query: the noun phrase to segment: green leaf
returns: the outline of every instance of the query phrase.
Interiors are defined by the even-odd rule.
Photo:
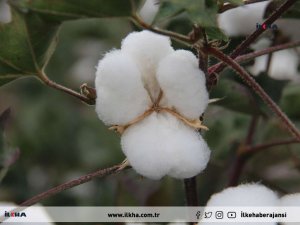
[[[39,17],[37,14],[31,12],[23,13],[12,8],[12,22],[5,24],[0,24],[0,85],[3,85],[17,78],[28,75],[35,75],[39,73],[39,71],[43,70],[54,50],[56,36],[59,24],[47,22]]]
[[[210,39],[214,39],[227,41],[228,39],[218,27],[217,20],[218,6],[217,1],[211,0],[188,0],[184,1],[180,0],[164,0],[161,4],[160,9],[155,19],[155,23],[168,19],[170,19],[180,14],[180,15],[184,12],[189,19],[192,24],[196,23],[207,30],[207,34]]]
[[[22,0],[14,0],[15,4],[25,9],[30,10],[41,15],[48,20],[61,21],[77,19],[84,18],[97,18],[120,17],[128,17],[132,15],[133,8],[131,0],[88,0],[86,1],[78,0]],[[134,1],[136,4],[140,1]]]
[[[296,119],[300,119],[300,100],[299,102],[300,96],[300,90],[299,85],[289,85],[284,89],[282,99],[281,97],[280,105],[285,113],[290,117]]]
[[[211,93],[210,94],[210,98],[224,98],[219,101],[213,104],[219,105],[232,110],[235,111],[244,113],[249,114],[256,114],[260,113],[255,99],[248,88],[245,86],[233,80],[225,79],[220,79],[216,87],[212,89]]]

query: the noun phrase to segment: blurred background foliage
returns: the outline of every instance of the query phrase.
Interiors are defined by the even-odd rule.
[[[7,108],[11,108],[11,115],[3,130],[5,134],[1,140],[1,157],[14,155],[19,151],[19,156],[9,168],[8,173],[0,183],[0,201],[8,201],[18,203],[52,187],[100,168],[104,168],[119,163],[124,159],[118,135],[108,130],[97,117],[93,106],[89,106],[72,97],[47,87],[35,77],[19,79],[0,87],[0,113],[4,112]],[[203,134],[212,150],[212,157],[206,170],[198,176],[198,189],[200,204],[204,205],[211,194],[221,190],[227,186],[230,175],[230,170],[235,159],[238,146],[245,140],[252,116],[260,115],[259,123],[254,135],[254,144],[258,144],[290,137],[277,118],[273,118],[271,114],[250,89],[237,78],[231,70],[224,70],[218,84],[211,93],[211,98],[223,98],[218,102],[210,105],[204,117],[205,124],[211,129]],[[68,20],[61,26],[56,49],[45,71],[51,79],[77,90],[83,82],[93,86],[95,66],[104,53],[113,48],[119,48],[122,39],[130,32],[139,29],[125,18],[93,19]],[[97,179],[61,193],[42,202],[48,206],[95,205],[93,206],[134,205],[180,206],[185,204],[184,190],[182,181],[166,177],[159,181],[144,180],[131,169],[120,174],[101,179]],[[240,182],[261,182],[282,193],[300,191],[300,156],[299,145],[274,147],[258,154],[247,163]],[[300,128],[300,89],[298,83],[274,80],[263,73],[257,80],[275,100],[279,103],[296,124]],[[180,15],[168,22],[161,23],[166,28],[186,35],[191,29],[190,19],[185,15]],[[241,38],[233,38],[225,51],[229,52],[240,43]],[[182,44],[174,42],[173,46],[184,48]]]

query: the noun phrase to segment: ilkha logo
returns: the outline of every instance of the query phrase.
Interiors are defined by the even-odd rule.
[[[11,211],[9,212],[5,211],[4,216],[7,217],[26,217],[26,213],[24,212],[15,212]]]
[[[260,29],[260,28],[264,30],[269,29],[274,30],[278,30],[278,26],[276,24],[272,24],[268,25],[264,23],[262,24],[256,23],[256,29]]]

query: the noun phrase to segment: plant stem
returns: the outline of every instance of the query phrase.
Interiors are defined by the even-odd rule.
[[[252,43],[265,31],[261,26],[259,29],[257,29],[249,36],[231,53],[230,57],[233,59],[242,54],[249,46]],[[267,25],[271,25],[274,22],[284,13],[298,0],[288,0],[284,3],[269,16],[263,23]],[[210,74],[217,73],[219,73],[226,67],[224,63],[219,64],[217,67],[210,71]]]
[[[174,32],[157,28],[153,27],[149,24],[145,23],[138,15],[133,15],[132,17],[132,21],[136,24],[143,28],[159,34],[165,35],[170,37],[176,40],[181,42],[188,43],[192,44],[194,41],[189,38],[191,37]]]
[[[252,88],[277,116],[278,116],[289,131],[297,140],[300,140],[300,134],[298,130],[292,122],[273,100],[270,97],[258,83],[249,75],[247,71],[231,58],[227,56],[220,51],[212,47],[207,47],[202,50],[206,51],[223,62],[227,64],[238,73],[238,74],[244,81],[246,83]]]
[[[71,181],[62,184],[37,195],[27,200],[20,204],[20,206],[30,206],[35,204],[43,200],[59,193],[66,190],[82,184],[88,182],[97,177],[104,177],[113,174],[115,174],[125,169],[126,168],[121,166],[123,165],[121,164],[107,168],[98,170],[89,174],[80,177]]]
[[[274,52],[282,50],[296,47],[300,45],[300,41],[294,41],[296,42],[291,42],[283,44],[278,45],[261,50],[239,56],[236,58],[235,59],[236,62],[241,63],[248,61],[260,56],[268,54]],[[210,73],[216,69],[223,62],[220,62],[216,64],[210,67],[209,66],[208,73]]]
[[[94,105],[95,103],[95,99],[89,98],[73,90],[55,82],[49,79],[48,77],[44,72],[40,72],[38,75],[42,82],[48,86],[61,91],[77,98],[86,103],[90,105]]]
[[[186,198],[187,206],[198,206],[197,190],[197,186],[196,177],[191,177],[193,178],[184,179],[185,192]]]

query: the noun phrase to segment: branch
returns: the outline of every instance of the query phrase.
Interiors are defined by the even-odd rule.
[[[118,173],[126,168],[122,165],[124,164],[120,164],[111,167],[95,171],[95,172],[85,175],[71,181],[62,184],[37,195],[27,200],[20,204],[20,206],[30,206],[35,204],[43,200],[59,193],[63,191],[88,182],[97,177],[104,177],[109,175]]]
[[[278,146],[283,145],[296,144],[300,144],[300,141],[296,139],[286,139],[288,140],[283,140],[271,142],[258,145],[252,147],[250,146],[244,149],[246,150],[241,154],[244,155],[251,155],[259,152],[263,150]]]
[[[170,37],[176,40],[181,42],[188,43],[192,44],[194,41],[189,37],[185,35],[180,34],[175,32],[170,31],[157,28],[152,27],[151,25],[146,23],[137,15],[133,15],[132,17],[132,21],[137,25],[143,28],[159,34],[165,35]]]
[[[95,99],[91,98],[88,98],[88,97],[81,94],[73,90],[55,82],[49,79],[47,75],[44,72],[40,72],[38,75],[42,82],[48,86],[61,91],[77,98],[86,103],[90,105],[94,105],[95,103]]]
[[[203,50],[206,51],[210,54],[211,54],[218,59],[227,64],[234,70],[238,73],[238,74],[244,81],[246,83],[252,88],[269,107],[281,120],[286,127],[292,135],[300,141],[300,134],[298,130],[292,122],[273,100],[270,97],[258,83],[249,75],[247,71],[231,58],[227,56],[220,51],[212,47],[204,47]]]
[[[300,41],[294,41],[296,42],[291,42],[283,44],[278,45],[261,50],[239,56],[235,59],[236,62],[241,63],[246,61],[251,60],[257,57],[271,53],[282,50],[296,47],[300,45]],[[218,63],[212,66],[208,69],[208,73],[210,73],[213,71],[223,63],[221,62]]]
[[[257,29],[249,36],[231,53],[230,57],[233,59],[234,59],[245,51],[249,46],[252,42],[253,43],[265,30],[261,27]],[[284,13],[298,0],[288,0],[284,3],[267,18],[263,23],[267,25],[270,25],[274,22]],[[221,63],[220,65],[215,68],[215,69],[210,71],[210,75],[215,73],[219,73],[226,67],[224,63]]]
[[[185,192],[187,204],[187,206],[198,206],[197,189],[196,177],[191,177],[193,178],[184,179]]]
[[[239,7],[239,5],[233,4],[226,2],[228,3],[224,3],[222,7],[219,9],[218,13],[222,13],[226,11],[234,8]],[[244,0],[243,3],[244,5],[256,3],[261,2],[268,1],[266,0]]]

